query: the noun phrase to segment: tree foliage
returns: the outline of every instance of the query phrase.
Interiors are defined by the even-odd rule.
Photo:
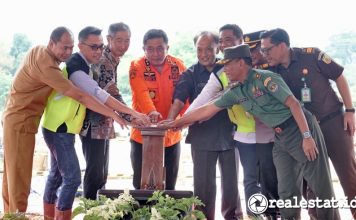
[[[340,64],[345,65],[349,64],[356,63],[356,32],[349,31],[351,32],[345,32],[336,34],[330,37],[330,45],[326,47],[326,51],[329,55],[340,63]]]
[[[12,76],[6,73],[0,68],[0,113],[3,109],[8,95],[10,85],[11,85],[12,80]]]
[[[11,69],[11,72],[13,76],[27,51],[29,50],[32,45],[32,43],[27,36],[27,35],[20,33],[15,33],[13,39],[12,46],[10,50],[9,54],[13,59],[13,65]]]

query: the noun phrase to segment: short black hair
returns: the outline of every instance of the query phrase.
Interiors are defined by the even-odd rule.
[[[219,30],[219,32],[222,32],[224,30],[232,30],[235,37],[236,35],[236,38],[241,39],[243,38],[243,32],[242,30],[238,25],[234,24],[226,24],[222,26]]]
[[[110,25],[108,31],[108,35],[113,36],[118,32],[121,31],[127,31],[131,37],[131,32],[129,26],[126,24],[122,22],[118,22],[120,23],[114,23]]]
[[[55,43],[59,42],[61,38],[64,35],[62,34],[69,33],[73,38],[73,34],[67,27],[61,26],[56,28],[52,31],[52,32],[50,36],[50,40],[51,40]]]
[[[290,39],[288,34],[285,30],[280,28],[276,28],[268,31],[262,32],[260,38],[262,39],[269,38],[271,39],[271,43],[277,45],[283,42],[289,47],[290,45]]]
[[[92,26],[88,26],[84,28],[79,32],[78,38],[79,42],[82,42],[86,40],[89,36],[90,35],[94,35],[98,36],[101,35],[102,30],[98,28]]]
[[[147,31],[144,36],[143,40],[143,44],[146,45],[147,41],[151,39],[158,38],[163,38],[164,42],[164,43],[168,44],[168,39],[167,35],[163,30],[159,29],[151,29]]]
[[[215,43],[218,44],[219,42],[219,38],[218,34],[215,33],[210,31],[203,31],[199,33],[194,37],[193,41],[195,46],[197,41],[200,37],[204,36],[207,36],[212,38]]]

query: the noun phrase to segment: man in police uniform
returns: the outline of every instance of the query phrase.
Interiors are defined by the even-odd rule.
[[[262,69],[269,69],[270,67],[267,62],[263,55],[260,51],[261,46],[261,42],[260,35],[266,30],[262,30],[258,31],[245,34],[244,35],[244,43],[248,44],[249,46],[251,55],[252,63],[253,68]]]
[[[343,72],[344,68],[335,62],[325,53],[317,48],[291,48],[288,34],[285,30],[277,28],[266,32],[262,34],[262,50],[267,60],[271,66],[276,66],[275,71],[281,75],[295,96],[304,103],[305,108],[315,115],[318,121],[324,136],[327,149],[330,158],[333,164],[345,194],[350,200],[355,198],[356,194],[356,164],[353,137],[355,130],[355,118],[354,114],[355,110],[352,105],[352,100],[348,84]],[[330,84],[329,80],[335,81],[339,92],[342,98],[343,104],[339,99]],[[356,219],[356,209],[352,207],[351,212]]]
[[[279,199],[278,192],[278,184],[276,170],[275,166],[273,162],[272,152],[274,143],[274,130],[263,123],[257,118],[254,118],[255,122],[256,138],[256,147],[257,169],[257,178],[260,185],[262,194],[265,195],[268,200],[272,199],[277,200]],[[263,30],[255,32],[244,34],[244,42],[249,45],[253,67],[259,69],[271,69],[266,60],[260,51],[261,43],[260,34],[265,31]],[[276,219],[279,214],[278,208],[268,208],[264,213],[268,219]]]
[[[287,200],[294,201],[295,197],[300,198],[300,189],[302,177],[306,179],[318,198],[323,201],[332,199],[334,196],[330,175],[325,146],[320,129],[316,120],[308,111],[304,113],[299,103],[280,76],[269,71],[260,70],[251,68],[251,57],[248,45],[244,45],[246,44],[228,48],[224,50],[224,58],[220,63],[225,65],[224,69],[230,80],[244,83],[236,83],[236,86],[227,92],[219,99],[213,103],[210,103],[195,110],[168,125],[170,127],[181,127],[196,121],[200,121],[209,118],[224,108],[237,104],[242,105],[246,111],[254,115],[267,125],[274,128],[276,133],[276,137],[273,152],[273,157],[277,170],[279,195],[282,200]],[[337,209],[329,208],[319,208],[317,211],[319,219],[332,220],[339,219],[339,214]],[[300,209],[284,208],[281,211],[282,219],[300,219]]]

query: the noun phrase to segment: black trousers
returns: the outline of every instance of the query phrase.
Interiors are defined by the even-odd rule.
[[[243,213],[242,213],[239,193],[238,188],[238,173],[237,169],[238,167],[239,155],[237,149],[233,149],[222,151],[217,151],[197,150],[192,144],[191,150],[193,163],[194,191],[194,195],[198,197],[206,206],[196,207],[203,212],[208,220],[215,220],[216,188],[216,165],[218,162],[221,178],[221,212],[225,220],[233,220],[242,218]]]
[[[165,147],[164,158],[164,164],[166,172],[166,190],[174,190],[176,184],[178,173],[179,168],[180,150],[180,142],[179,142],[169,147]],[[130,154],[133,171],[133,185],[135,189],[140,189],[141,182],[142,160],[142,144],[139,143],[132,140],[130,140],[131,144],[131,152]]]
[[[83,183],[83,196],[88,199],[96,200],[97,196],[97,191],[104,187],[107,181],[109,162],[109,145],[110,139],[92,139],[89,135],[85,137],[84,136],[80,136],[82,143],[82,148],[84,156],[86,163],[86,168]]]

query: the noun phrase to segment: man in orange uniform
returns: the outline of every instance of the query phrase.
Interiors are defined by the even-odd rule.
[[[151,29],[144,35],[143,42],[143,48],[145,55],[138,59],[131,62],[130,71],[130,82],[132,93],[133,108],[137,111],[146,114],[150,117],[152,123],[156,123],[160,120],[166,119],[172,103],[172,99],[175,86],[179,79],[180,75],[186,68],[181,60],[172,56],[168,55],[168,38],[165,32],[159,29]],[[164,163],[166,170],[166,189],[172,191],[175,187],[178,173],[180,153],[180,144],[181,136],[180,131],[167,131],[164,140],[165,150]],[[141,133],[138,129],[132,128],[131,137],[131,161],[134,173],[133,178],[133,185],[136,189],[140,189],[142,161],[142,138]]]

